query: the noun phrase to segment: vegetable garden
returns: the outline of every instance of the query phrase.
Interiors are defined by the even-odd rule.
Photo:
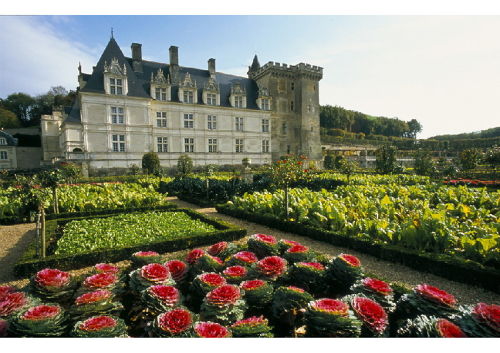
[[[129,267],[119,267],[104,263],[95,264],[90,272],[79,277],[57,269],[46,268],[33,274],[27,288],[0,287],[0,335],[15,337],[276,337],[500,337],[500,306],[481,303],[470,306],[462,306],[453,295],[428,284],[420,284],[411,291],[368,275],[358,258],[346,253],[330,258],[298,243],[262,234],[254,234],[243,244],[220,242],[204,249],[200,248],[189,251],[184,258],[165,258],[153,251],[133,253]]]

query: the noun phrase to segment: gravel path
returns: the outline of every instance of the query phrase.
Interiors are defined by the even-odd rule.
[[[214,208],[204,208],[179,200],[175,197],[168,197],[170,201],[181,207],[190,208],[204,214],[224,220],[247,229],[248,234],[262,233],[272,235],[279,239],[283,238],[300,242],[314,250],[333,256],[343,253],[348,253],[359,257],[367,271],[372,274],[391,282],[397,282],[411,287],[421,283],[426,283],[430,284],[454,294],[462,304],[474,304],[478,302],[484,302],[490,304],[500,304],[500,295],[480,288],[457,282],[452,281],[424,272],[419,272],[402,265],[380,260],[374,257],[353,250],[332,245],[295,234],[289,233],[218,213]],[[21,224],[13,226],[0,226],[0,285],[13,285],[20,288],[28,283],[28,279],[15,279],[11,269],[35,233],[35,224]],[[169,254],[167,258],[182,258],[187,251],[181,251],[176,253]],[[91,271],[90,267],[69,272],[78,275]],[[129,266],[129,261],[123,261],[115,264],[121,267]],[[248,237],[241,240],[245,241]]]

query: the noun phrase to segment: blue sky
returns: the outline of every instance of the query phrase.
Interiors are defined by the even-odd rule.
[[[180,65],[206,69],[208,58],[216,58],[217,71],[245,76],[254,54],[258,55],[261,64],[271,61],[293,64],[304,62],[324,67],[324,77],[320,84],[320,104],[336,105],[374,115],[380,115],[408,120],[415,118],[423,124],[424,130],[420,137],[426,137],[438,134],[475,131],[500,125],[500,40],[500,16],[244,16],[0,16],[0,98],[19,91],[35,95],[47,91],[51,86],[62,85],[69,89],[76,89],[77,66],[80,61],[84,72],[90,73],[108,41],[113,26],[115,38],[126,56],[130,56],[130,43],[135,42],[142,43],[143,58],[167,63],[169,45],[178,45]]]

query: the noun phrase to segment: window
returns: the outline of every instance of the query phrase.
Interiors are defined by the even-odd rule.
[[[261,100],[261,104],[262,110],[270,110],[270,100],[266,98],[264,98]]]
[[[164,152],[168,152],[168,138],[166,137],[157,137],[157,144],[158,152],[160,153]]]
[[[184,138],[184,151],[189,153],[190,152],[194,152],[194,138]]]
[[[216,105],[216,94],[212,93],[207,93],[207,104],[210,105]]]
[[[113,124],[124,124],[124,109],[121,107],[111,107],[111,119]]]
[[[286,135],[288,131],[287,130],[287,123],[283,123],[282,126],[282,134],[285,135]]]
[[[289,145],[287,145],[287,154],[290,154],[291,152],[291,146]]]
[[[166,101],[167,99],[167,95],[166,88],[156,87],[155,90],[155,96],[157,100]]]
[[[183,98],[184,103],[192,103],[194,102],[194,98],[193,91],[184,90],[183,93]]]
[[[216,130],[217,128],[217,117],[212,115],[208,115],[207,122],[207,128],[210,130]]]
[[[123,95],[123,81],[122,79],[114,78],[110,78],[110,93],[116,95]]]
[[[210,153],[214,153],[218,152],[217,143],[217,139],[215,138],[209,138],[208,141],[208,152]]]
[[[113,152],[125,152],[125,135],[112,135],[112,144]]]
[[[265,153],[269,153],[269,140],[262,140],[262,152]]]
[[[242,131],[244,130],[243,119],[242,117],[236,117],[235,120],[235,130],[238,131]]]
[[[157,117],[157,127],[167,127],[167,119],[166,112],[158,112],[156,113]]]
[[[244,140],[242,139],[236,139],[235,142],[235,152],[238,153],[242,153],[244,148]]]
[[[193,114],[184,114],[184,128],[194,128],[194,121]]]
[[[7,145],[7,141],[6,138],[2,137],[0,139],[0,145]]]
[[[6,151],[0,151],[0,160],[6,160],[8,159],[8,155]]]
[[[291,82],[291,89],[293,92],[294,88],[294,82]]]
[[[235,107],[238,108],[242,108],[243,106],[243,96],[236,96],[234,97],[235,103]]]
[[[290,111],[294,111],[294,103],[292,100],[290,103]]]
[[[269,132],[269,119],[262,119],[262,132]]]

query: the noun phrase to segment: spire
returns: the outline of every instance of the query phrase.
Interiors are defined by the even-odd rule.
[[[114,36],[113,27],[111,27],[111,39],[114,39]]]
[[[78,69],[80,76],[82,73],[82,71],[81,62],[79,62]]]
[[[255,53],[251,67],[250,67],[252,71],[258,70],[260,67],[260,63],[259,63],[257,55]]]

